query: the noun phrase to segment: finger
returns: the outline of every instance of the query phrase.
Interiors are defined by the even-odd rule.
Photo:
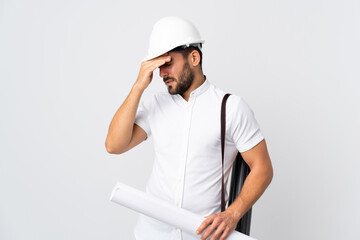
[[[155,64],[159,62],[162,62],[164,59],[166,62],[171,60],[171,56],[169,55],[164,55],[166,54],[159,56],[155,58],[145,61],[145,63]]]
[[[224,231],[219,240],[225,240],[230,234],[232,232],[230,228],[228,227],[226,227]]]
[[[153,71],[158,68],[165,64],[166,63],[171,61],[171,56],[163,56],[159,57],[155,59],[151,62],[151,66],[152,70]]]
[[[167,54],[163,54],[165,55],[162,55],[151,60],[150,61],[165,60],[171,59],[171,56]]]
[[[142,70],[143,68],[143,71],[149,71],[153,72],[156,69],[168,62],[171,61],[171,56],[162,56],[142,62],[141,67]]]
[[[227,227],[225,222],[222,222],[217,228],[215,232],[212,236],[210,240],[215,240],[219,239],[220,235],[221,236],[225,229]]]
[[[213,234],[220,224],[221,224],[222,220],[220,217],[216,217],[213,221],[211,225],[208,227],[204,233],[201,238],[203,240],[207,239],[211,234]]]
[[[201,223],[196,231],[196,233],[197,235],[201,233],[207,227],[213,222],[213,219],[217,216],[215,215],[211,215],[204,218],[207,218]]]

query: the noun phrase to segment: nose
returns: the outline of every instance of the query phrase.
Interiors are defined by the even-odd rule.
[[[163,78],[167,76],[168,74],[166,70],[166,66],[160,66],[159,69],[159,74],[161,78]]]

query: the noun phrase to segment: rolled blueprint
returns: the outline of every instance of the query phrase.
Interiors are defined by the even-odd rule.
[[[205,218],[202,217],[182,208],[176,207],[165,201],[161,199],[156,198],[122,183],[118,182],[112,192],[110,199],[112,201],[119,204],[138,212],[168,224],[194,235],[196,230]],[[255,240],[255,239],[234,230],[227,238],[227,240]]]

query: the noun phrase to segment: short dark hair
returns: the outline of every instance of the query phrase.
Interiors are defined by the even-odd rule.
[[[195,46],[191,46],[191,44],[189,47],[183,46],[178,47],[171,50],[172,51],[180,52],[185,60],[193,50],[199,51],[198,52],[200,56],[200,62],[199,62],[201,69],[202,67],[202,52],[199,48],[199,47]],[[200,48],[202,44],[200,42],[200,46]]]
[[[201,68],[202,66],[202,54],[201,50],[197,47],[193,46],[190,46],[186,48],[181,51],[183,57],[186,59],[193,50],[199,51],[198,52],[200,56],[200,61],[199,63]]]

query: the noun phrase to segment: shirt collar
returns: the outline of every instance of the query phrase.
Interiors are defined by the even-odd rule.
[[[205,79],[204,83],[197,88],[191,92],[190,97],[190,98],[198,96],[205,92],[209,87],[210,85],[209,81],[207,80],[205,75],[204,74]]]
[[[171,96],[175,102],[183,106],[187,106],[189,102],[192,102],[192,100],[203,93],[209,88],[211,84],[210,83],[207,79],[205,75],[204,74],[205,80],[202,85],[200,85],[197,89],[193,90],[190,94],[189,101],[186,101],[180,94],[172,95]]]

